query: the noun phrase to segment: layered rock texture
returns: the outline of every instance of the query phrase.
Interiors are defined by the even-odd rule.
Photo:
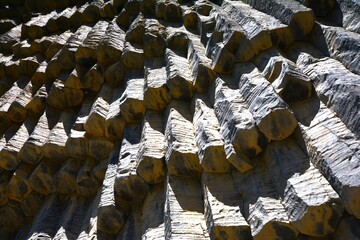
[[[360,2],[356,0],[219,0],[215,1],[201,0],[0,0],[0,239],[143,239],[259,239],[309,240],[314,239],[360,239]]]

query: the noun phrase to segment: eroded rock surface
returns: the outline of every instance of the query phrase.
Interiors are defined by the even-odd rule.
[[[237,239],[241,240],[260,239],[344,239],[359,239],[360,199],[360,117],[359,110],[360,60],[360,45],[359,2],[352,0],[126,0],[23,0],[1,0],[0,5],[0,239],[115,239]]]

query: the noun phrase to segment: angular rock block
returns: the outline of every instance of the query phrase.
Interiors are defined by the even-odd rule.
[[[105,135],[108,139],[113,140],[122,138],[125,122],[121,115],[120,108],[121,97],[124,91],[125,90],[122,87],[114,89],[113,94],[113,98],[111,103],[109,107],[109,111],[107,116],[106,119],[106,124]]]
[[[255,9],[253,10],[245,4],[240,2],[224,2],[222,7],[227,15],[232,17],[241,27],[245,36],[249,39],[254,50],[256,55],[257,54],[271,47],[273,43],[272,44],[270,32],[260,23],[254,18],[251,16],[256,15]],[[251,10],[249,11],[246,10]]]
[[[285,141],[272,141],[267,147],[265,157],[273,180],[279,193],[282,198],[282,202],[289,216],[289,219],[299,232],[308,235],[316,237],[326,236],[335,231],[337,225],[341,218],[343,210],[342,202],[338,194],[332,188],[325,178],[321,174],[309,161],[308,157],[304,154],[298,145],[293,140],[289,139]]]
[[[345,67],[356,74],[360,74],[360,53],[359,55],[360,47],[360,38],[359,34],[350,31],[346,31],[341,27],[336,27],[324,25],[320,23],[316,23],[313,30],[311,34],[311,39],[313,44],[321,51],[326,55],[338,60],[343,63]]]
[[[57,36],[57,35],[55,35],[56,37],[55,38],[45,52],[45,56],[47,60],[51,60],[61,49],[66,43],[68,39],[72,36],[73,33],[69,30],[68,30]]]
[[[293,133],[297,125],[297,121],[285,102],[277,95],[274,89],[268,81],[263,77],[259,71],[251,65],[246,66],[253,70],[249,72],[251,73],[243,74],[239,81],[239,89],[242,96],[249,106],[249,110],[252,114],[257,125],[262,133],[270,140],[280,140],[284,139]]]
[[[121,115],[125,122],[132,123],[136,123],[141,121],[145,113],[146,109],[144,103],[144,88],[145,82],[143,76],[133,72],[134,73],[128,73],[126,77],[126,87],[124,92],[119,100],[121,105],[119,106]]]
[[[244,174],[236,171],[231,172],[237,189],[242,194],[244,201],[244,215],[251,229],[251,234],[254,239],[296,239],[298,232],[291,224],[287,213],[275,189],[268,173],[264,166],[257,166],[257,168]]]
[[[188,104],[185,102],[173,100],[168,106],[166,113],[166,118],[167,120],[165,130],[165,136],[167,143],[165,158],[169,175],[189,176],[199,176],[202,170],[198,156],[198,151],[194,134],[194,128],[191,120],[192,118]]]
[[[45,61],[40,64],[40,65],[32,76],[31,79],[31,83],[35,86],[42,86],[47,80],[48,82],[48,76],[46,74],[47,63]]]
[[[160,58],[155,59],[145,61],[144,76],[145,81],[144,94],[144,104],[147,109],[158,110],[163,110],[171,100],[170,92],[166,84],[167,76],[166,68],[164,59]]]
[[[360,124],[360,120],[358,116],[358,112],[359,106],[356,102],[359,95],[358,87],[360,82],[360,78],[358,75],[354,74],[347,69],[339,62],[330,58],[324,58],[322,54],[317,50],[312,47],[308,47],[308,45],[294,45],[290,51],[296,61],[298,66],[314,83],[315,88],[318,95],[324,104],[337,113],[340,118],[355,135],[359,138],[360,134],[359,128]]]
[[[67,8],[53,16],[48,20],[44,28],[45,28],[48,33],[56,32],[60,30],[66,30],[70,28],[70,17],[75,13],[76,9],[76,7],[69,7]]]
[[[238,22],[232,18],[229,18],[229,15],[224,11],[219,8],[213,8],[211,14],[214,18],[216,23],[213,34],[215,34],[215,36],[211,38],[207,45],[207,48],[212,46],[215,43],[220,43],[215,45],[219,48],[218,50],[214,49],[213,54],[215,53],[215,59],[217,62],[218,66],[225,70],[224,73],[228,72],[232,68],[232,62],[236,61],[239,62],[244,62],[248,61],[255,55],[258,50],[254,48],[254,47],[251,41],[253,36],[250,36]],[[225,61],[231,64],[230,66],[225,66]],[[223,48],[229,51],[223,52]],[[216,66],[213,59],[213,66]],[[211,42],[215,40],[214,43]]]
[[[165,52],[166,65],[167,79],[167,87],[169,88],[172,99],[173,98],[181,100],[186,100],[192,97],[194,91],[193,87],[194,79],[190,71],[188,60],[170,49],[167,48]]]
[[[166,144],[164,135],[163,130],[163,118],[162,114],[154,111],[148,110],[145,115],[142,125],[142,131],[141,135],[140,148],[138,154],[138,163],[136,168],[137,174],[149,184],[157,184],[163,182],[165,178],[166,174],[166,167],[164,157]]]
[[[14,122],[22,122],[29,116],[27,115],[34,116],[41,114],[44,111],[46,103],[47,94],[45,86],[41,87],[38,91],[30,82],[19,94],[16,98],[11,104],[8,110],[8,117]]]
[[[210,59],[206,56],[204,47],[198,38],[191,35],[189,37],[189,42],[188,55],[187,57],[189,61],[192,74],[194,78],[194,84],[193,82],[194,87],[197,92],[206,92],[214,79],[215,79],[215,72],[212,70],[211,65],[212,63]]]
[[[109,110],[109,102],[111,101],[112,95],[112,90],[109,86],[105,85],[103,85],[96,99],[92,105],[91,110],[85,122],[84,123],[84,128],[87,134],[90,136],[98,137],[105,136],[106,117]]]
[[[148,184],[137,174],[136,169],[137,165],[139,161],[138,157],[138,153],[140,149],[141,133],[141,127],[138,125],[127,125],[124,131],[124,137],[122,141],[121,148],[119,155],[116,178],[114,185],[114,190],[117,195],[122,199],[126,201],[133,202],[141,202],[144,198],[149,188]]]
[[[86,25],[82,25],[71,37],[69,37],[67,41],[61,50],[58,54],[60,55],[56,56],[56,54],[53,59],[60,64],[62,69],[70,70],[71,69],[76,65],[76,60],[75,55],[78,49],[92,29],[92,28]]]
[[[117,234],[124,224],[125,222],[125,215],[123,210],[116,206],[115,200],[114,185],[117,171],[117,167],[119,158],[119,154],[121,145],[119,141],[115,147],[112,154],[110,156],[109,161],[104,180],[102,187],[100,201],[98,207],[98,215],[97,228],[100,230],[110,234]]]
[[[206,224],[204,216],[203,197],[200,184],[198,180],[188,177],[168,176],[166,182],[166,193],[165,210],[164,208],[165,215],[164,219],[165,223],[165,239],[178,239],[182,238],[189,239],[208,239],[209,235],[206,229]]]
[[[305,35],[309,34],[312,29],[314,25],[315,16],[312,10],[302,5],[294,0],[286,1],[278,0],[264,1],[246,0],[242,0],[243,2],[248,4],[254,8],[265,13],[270,15],[278,19],[283,23],[290,26],[294,31],[296,35]]]
[[[226,158],[224,147],[224,142],[219,132],[220,128],[219,123],[214,111],[210,106],[209,101],[206,95],[202,94],[203,95],[195,95],[193,99],[193,109],[194,114],[193,121],[197,145],[198,147],[198,154],[200,161],[201,165],[206,172],[226,172],[230,171],[230,165]]]
[[[46,34],[45,29],[46,24],[49,20],[51,18],[57,13],[55,11],[48,14],[34,17],[31,20],[26,23],[22,25],[21,32],[21,36],[23,39],[27,38],[31,40],[32,40],[43,37]]]
[[[76,178],[79,171],[83,162],[83,160],[74,158],[68,158],[65,162],[64,164],[58,171],[55,175],[55,180],[56,190],[58,193],[65,194],[70,194],[75,193],[77,189],[77,185]]]
[[[123,53],[121,57],[121,60],[124,65],[127,69],[134,70],[143,70],[144,64],[144,52],[141,45],[135,44],[131,44],[130,42],[126,42],[125,45]]]
[[[205,217],[209,234],[212,239],[251,239],[251,234],[249,225],[246,221],[242,214],[243,202],[241,195],[237,192],[231,174],[223,174],[203,172],[202,177],[202,186],[204,194],[204,207]]]
[[[83,78],[81,80],[81,88],[87,89],[94,92],[98,92],[101,88],[102,85],[104,81],[104,76],[101,68],[99,65],[95,64],[85,73]]]
[[[268,37],[265,31],[267,31],[271,38],[271,43],[280,47],[281,48],[285,48],[291,44],[294,40],[294,34],[289,26],[282,23],[277,19],[272,16],[259,11],[252,8],[248,5],[240,2],[225,2],[222,6],[230,15],[234,16],[234,19],[238,21],[248,33],[249,34],[253,47],[258,50],[265,49],[270,46]],[[251,32],[255,29],[254,33]]]
[[[358,203],[360,199],[359,180],[358,175],[360,163],[358,155],[354,155],[354,151],[360,147],[360,142],[355,136],[345,125],[340,119],[338,119],[332,111],[328,109],[322,104],[320,104],[320,109],[309,126],[301,125],[301,128],[308,153],[311,161],[321,172],[340,196],[347,212],[360,219],[360,211]]]
[[[289,103],[297,101],[301,101],[311,97],[313,91],[313,87],[309,77],[302,72],[294,63],[283,57],[279,56],[275,56],[270,58],[263,72],[264,77],[268,79],[272,84],[275,90],[278,94],[285,102]]]
[[[143,40],[145,28],[145,20],[142,14],[140,13],[134,20],[129,27],[129,28],[126,33],[125,40],[130,43],[133,44],[143,45]]]
[[[145,29],[143,37],[144,55],[151,58],[163,57],[165,53],[166,44],[165,37],[165,27],[160,24],[158,20],[154,19],[146,19],[144,26]]]
[[[223,79],[217,77],[215,84],[215,95],[214,108],[221,127],[220,131],[222,134],[226,142],[232,144],[236,152],[240,155],[246,154],[249,157],[255,157],[262,151],[266,143],[264,137],[255,123],[255,121],[249,110],[249,107],[238,90],[232,89],[227,86]],[[244,160],[246,164],[246,158]]]
[[[18,153],[18,157],[22,162],[26,162],[34,165],[38,164],[41,159],[43,155],[42,151],[42,147],[47,141],[51,131],[55,126],[58,121],[59,117],[59,113],[55,110],[49,107],[47,107],[37,123],[33,131],[22,147]]]
[[[113,21],[109,23],[105,33],[101,42],[98,46],[97,49],[97,61],[100,66],[107,67],[113,64],[120,59],[121,56],[124,49],[125,39],[125,33],[120,27],[119,29],[118,25]]]
[[[77,64],[85,65],[89,65],[90,66],[96,62],[97,58],[97,51],[96,51],[99,44],[101,43],[105,33],[108,26],[108,25],[107,21],[106,21],[101,20],[97,22],[79,47],[76,52],[75,57]]]
[[[1,160],[0,163],[0,167],[6,170],[16,170],[21,161],[17,156],[17,154],[20,150],[34,129],[35,126],[38,119],[31,118],[27,118],[23,124],[17,130],[7,141],[6,136],[7,134],[3,137],[6,142],[1,143],[0,156]],[[2,138],[1,142],[4,140]]]
[[[74,111],[63,111],[60,116],[59,120],[53,128],[52,128],[47,140],[42,147],[43,155],[46,158],[51,159],[55,161],[60,162],[67,158],[68,154],[65,147],[68,138],[68,134],[72,126],[75,121],[74,116]]]

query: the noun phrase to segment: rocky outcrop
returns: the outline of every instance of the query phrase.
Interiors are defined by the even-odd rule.
[[[0,0],[0,239],[260,239],[359,239],[360,200],[359,181],[360,177],[359,52],[359,3],[349,0],[316,1],[312,0],[193,0],[68,0],[64,1],[16,0]]]

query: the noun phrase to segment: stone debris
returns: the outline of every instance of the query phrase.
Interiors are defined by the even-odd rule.
[[[0,239],[144,239],[284,239],[288,240],[331,239],[359,239],[360,213],[360,103],[360,45],[359,2],[352,0],[63,0],[0,0]]]

